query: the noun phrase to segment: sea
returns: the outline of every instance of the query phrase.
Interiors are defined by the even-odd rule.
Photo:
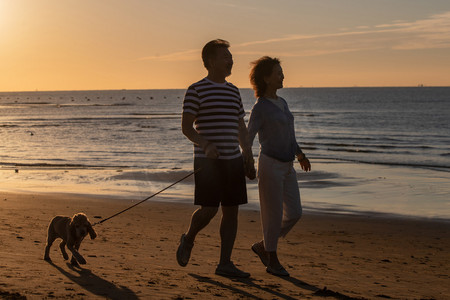
[[[450,220],[450,87],[352,87],[348,88],[284,88],[278,94],[287,101],[295,119],[297,141],[312,162],[312,172],[305,173],[296,165],[304,211],[349,214],[391,215]],[[181,109],[185,90],[180,89],[164,90],[37,91],[27,92],[0,92],[0,190],[14,192],[48,192],[71,193],[140,200],[149,196],[192,172],[193,164],[193,146],[181,133]],[[192,202],[194,181],[189,177],[156,197],[158,201]],[[240,89],[247,120],[255,100],[252,89]],[[258,209],[257,182],[248,180],[249,209]],[[254,157],[258,157],[259,147],[256,137],[253,147]]]

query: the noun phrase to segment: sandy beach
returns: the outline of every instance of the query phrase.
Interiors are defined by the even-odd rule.
[[[93,223],[107,217],[137,202],[63,194],[15,194],[2,192],[0,211],[0,298],[15,299],[69,298],[82,299],[206,299],[214,298],[245,299],[322,299],[326,297],[341,299],[448,299],[450,294],[450,222],[397,218],[378,215],[344,215],[307,213],[287,238],[280,241],[278,254],[292,277],[281,278],[270,275],[250,249],[251,244],[261,238],[259,211],[241,209],[238,234],[233,255],[234,262],[244,270],[252,273],[250,279],[234,279],[214,275],[219,253],[218,227],[220,215],[216,216],[209,226],[199,234],[188,266],[183,268],[176,263],[175,254],[180,234],[187,228],[194,205],[148,201],[114,218],[95,226],[98,236],[96,240],[84,239],[80,251],[88,261],[81,269],[72,267],[62,258],[56,242],[51,250],[52,264],[43,260],[48,222],[56,215],[72,215],[78,212],[85,212]]]

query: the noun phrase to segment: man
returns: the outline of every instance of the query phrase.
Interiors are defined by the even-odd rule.
[[[251,275],[237,268],[230,259],[237,231],[239,205],[247,203],[245,173],[250,178],[255,179],[255,173],[251,148],[248,139],[248,134],[244,121],[245,114],[238,88],[225,80],[231,73],[233,61],[228,42],[223,40],[217,39],[206,44],[201,52],[204,65],[208,72],[207,77],[189,87],[184,98],[182,120],[182,132],[194,145],[195,193],[194,205],[201,205],[192,215],[190,225],[187,232],[182,234],[177,253],[177,261],[182,266],[187,266],[196,235],[205,227],[216,214],[221,204],[222,210],[222,217],[220,227],[221,246],[220,261],[216,269],[216,274],[225,276],[246,278]],[[239,146],[243,149],[243,158]]]

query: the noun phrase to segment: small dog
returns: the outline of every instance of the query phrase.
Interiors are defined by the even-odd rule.
[[[65,260],[68,260],[68,255],[65,249],[65,245],[72,252],[71,265],[86,264],[86,260],[81,255],[78,251],[81,243],[85,236],[89,233],[91,239],[95,239],[97,235],[87,217],[84,213],[79,213],[70,218],[71,217],[58,216],[54,217],[51,221],[48,228],[47,244],[45,249],[44,260],[51,261],[49,254],[50,248],[55,240],[56,238],[61,238],[60,249]]]

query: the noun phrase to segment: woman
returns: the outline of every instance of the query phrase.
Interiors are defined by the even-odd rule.
[[[250,75],[250,80],[256,95],[258,99],[252,109],[248,125],[250,142],[252,143],[257,133],[260,145],[260,151],[258,163],[258,182],[260,201],[261,218],[264,239],[252,245],[252,249],[259,257],[269,273],[280,276],[290,276],[278,260],[277,247],[279,237],[284,237],[293,227],[300,218],[302,211],[299,189],[295,170],[292,164],[296,156],[302,169],[307,172],[312,169],[309,161],[296,142],[294,126],[294,119],[285,100],[277,95],[277,90],[283,87],[284,74],[278,59],[265,56],[254,62]]]

